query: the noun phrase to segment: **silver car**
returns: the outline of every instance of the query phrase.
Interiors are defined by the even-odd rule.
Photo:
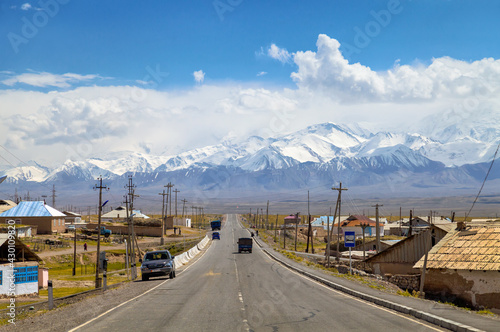
[[[143,260],[139,260],[142,263],[141,268],[142,280],[145,281],[149,280],[150,277],[163,276],[167,276],[171,279],[175,278],[175,271],[174,256],[172,256],[168,250],[160,250],[146,253]]]

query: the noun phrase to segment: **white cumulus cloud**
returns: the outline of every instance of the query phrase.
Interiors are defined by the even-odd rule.
[[[270,57],[283,63],[287,63],[291,61],[292,55],[286,49],[278,47],[278,46],[273,43],[267,50],[267,55]]]
[[[199,84],[203,83],[205,75],[205,73],[201,70],[197,71],[194,71],[193,74],[195,82]]]
[[[473,62],[467,62],[446,57],[432,59],[432,63],[428,66],[416,65],[400,65],[397,61],[395,66],[387,71],[377,72],[366,66],[359,63],[350,64],[340,51],[340,42],[323,34],[318,36],[317,45],[317,51],[302,51],[294,53],[294,61],[298,67],[297,71],[291,74],[292,78],[300,88],[322,91],[341,101],[371,101],[398,102],[412,100],[431,100],[441,97],[467,97],[476,94],[494,94],[498,89],[500,81],[500,60],[488,58]]]
[[[25,3],[21,5],[21,9],[26,11],[32,8],[32,5],[29,3]]]

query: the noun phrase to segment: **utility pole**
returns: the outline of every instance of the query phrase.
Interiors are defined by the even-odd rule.
[[[175,216],[177,219],[177,193],[181,191],[176,189],[174,190],[175,196]]]
[[[182,217],[183,219],[185,216],[185,209],[187,201],[186,199],[182,199],[181,201],[183,202]]]
[[[297,242],[298,230],[298,226],[299,214],[298,211],[295,215],[295,243],[294,250],[297,251]]]
[[[413,210],[410,210],[409,225],[408,234],[407,232],[407,237],[410,237],[412,234],[412,226],[413,220],[412,222],[413,218]]]
[[[72,274],[74,277],[76,274],[76,246],[77,230],[76,225],[73,226],[75,226],[74,229],[74,263]]]
[[[100,280],[99,276],[100,268],[99,270],[100,254],[100,246],[101,224],[102,202],[102,189],[104,189],[109,190],[107,186],[103,186],[102,183],[102,177],[98,177],[99,184],[94,187],[94,190],[99,190],[99,200],[98,221],[98,230],[97,249],[96,262],[95,287],[96,289],[100,287]],[[76,237],[76,232],[75,235]]]
[[[267,201],[266,216],[266,228],[269,228],[269,200]]]
[[[286,221],[284,221],[284,229],[283,227],[284,232],[282,233],[284,233],[283,240],[283,249],[287,250],[286,249]]]
[[[133,185],[133,180],[131,174],[129,177],[128,185],[125,186],[125,188],[128,188],[128,194],[130,199],[129,204],[130,208],[129,223],[131,226],[131,257],[132,261],[131,263],[132,279],[137,278],[136,261],[135,263],[136,256],[135,252],[134,243],[135,241],[139,253],[140,251],[138,244],[135,237],[134,225],[133,220],[134,213],[133,206],[134,198],[139,196],[134,194],[136,185]]]
[[[365,248],[366,250],[365,245],[365,229],[370,226],[368,223],[361,223],[360,226],[362,229],[363,235],[362,233],[363,237],[363,262],[365,259]]]
[[[261,222],[261,228],[264,228],[264,220],[263,215],[264,217],[263,213],[263,209],[261,207],[261,220],[260,218]]]
[[[327,250],[326,249],[327,256],[327,266],[330,267],[330,261],[331,239],[331,235],[333,231],[334,223],[337,214],[338,206],[338,202],[337,200],[335,210],[332,221],[332,225],[333,226],[329,227],[331,212],[331,206],[330,209],[330,214],[327,225],[328,225],[328,231]]]
[[[195,224],[194,208],[194,206],[191,206],[192,212],[191,210],[191,215],[192,223]]]
[[[172,215],[172,206],[171,208],[172,200],[171,189],[174,185],[169,182],[168,184],[163,187],[167,187],[167,192],[169,193],[170,201],[170,215]],[[168,213],[167,214],[168,216]]]
[[[311,232],[310,212],[309,207],[309,189],[308,191],[308,205],[307,203],[308,211],[308,227],[307,238],[306,253],[310,252],[309,251],[309,246],[310,236],[311,238],[311,245],[313,248],[312,243],[313,239],[311,235],[312,235]],[[312,249],[312,253],[314,253],[314,249]]]
[[[127,242],[127,270],[128,270],[128,266],[132,267],[132,257],[133,257],[132,253],[133,249],[132,236],[132,224],[130,219],[128,195],[124,195],[125,201],[124,201],[126,208],[126,219],[128,223]],[[131,278],[133,281],[136,277],[136,271],[135,269],[131,270]],[[127,272],[128,275],[128,271]]]
[[[52,207],[55,208],[56,208],[55,203],[56,205],[56,199],[57,195],[56,194],[55,185],[53,185],[52,192],[52,196],[51,194],[52,200]]]
[[[376,208],[376,250],[378,254],[380,251],[380,237],[379,214],[379,207],[384,206],[382,205],[376,204],[376,205],[371,206]]]
[[[278,214],[276,215],[275,230],[275,235],[274,239],[276,243],[277,237],[278,221]]]
[[[341,209],[341,192],[344,190],[349,190],[346,188],[342,188],[342,184],[341,181],[338,188],[333,187],[332,190],[338,190],[338,197],[337,201],[338,207],[338,214],[339,218],[338,223],[337,245],[337,252],[336,259],[338,263],[340,260],[339,252],[340,248],[339,243],[340,245],[340,229]]]
[[[160,244],[163,245],[164,245],[165,226],[165,196],[169,194],[164,193],[166,192],[165,191],[164,189],[161,194],[160,192],[159,195],[162,195],[162,217],[161,222],[162,232]]]

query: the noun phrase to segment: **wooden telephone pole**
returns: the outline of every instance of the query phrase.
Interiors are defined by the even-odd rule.
[[[384,206],[382,205],[377,204],[373,206],[371,206],[376,208],[376,250],[378,254],[380,251],[380,235],[379,216],[379,207]]]
[[[99,198],[98,221],[98,228],[97,237],[98,235],[97,244],[96,266],[95,277],[95,288],[99,288],[101,286],[100,281],[99,275],[100,271],[100,245],[101,225],[102,203],[102,190],[104,189],[109,190],[107,186],[103,186],[102,183],[102,177],[98,177],[99,184],[94,187],[94,190],[99,190]]]
[[[186,203],[189,202],[185,199],[180,200],[183,202],[182,217],[183,219],[185,216],[185,211]]]
[[[162,196],[162,217],[161,221],[162,225],[161,224],[162,229],[162,233],[160,243],[162,245],[164,245],[165,226],[165,196],[169,196],[167,192],[166,194],[164,188],[162,192],[158,194]]]
[[[337,252],[336,259],[338,263],[340,260],[340,236],[341,230],[340,232],[341,226],[340,228],[341,210],[341,195],[342,191],[346,191],[349,189],[345,188],[342,188],[342,183],[340,182],[338,188],[333,187],[332,190],[337,190],[338,192],[337,205],[338,203],[338,214],[339,218],[338,222],[338,226],[337,231],[338,229],[337,242]]]
[[[178,193],[181,191],[177,189],[174,190],[175,196],[175,216],[177,219],[177,193]]]

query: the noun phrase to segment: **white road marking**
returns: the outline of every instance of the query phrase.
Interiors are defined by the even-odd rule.
[[[234,256],[234,260],[233,260],[235,267],[236,276],[236,280],[238,285],[238,297],[241,304],[240,310],[242,311],[243,317],[245,317],[246,316],[244,300],[242,294],[240,286],[238,269],[237,267],[236,260],[236,256],[232,255]],[[250,327],[248,323],[247,319],[243,318],[242,322],[246,331],[250,331]],[[233,238],[233,243],[235,242],[234,233],[234,228],[232,228]],[[228,221],[229,219],[229,215],[227,219]]]
[[[389,309],[385,308],[364,300],[342,292],[331,288],[317,281],[299,273],[278,262],[276,262],[286,269],[295,274],[305,279],[325,288],[333,292],[346,297],[371,306],[378,309],[385,311],[392,314],[403,318],[424,326],[436,331],[446,331],[443,329],[439,329],[435,327],[422,322],[411,318],[399,313]]]
[[[81,328],[102,317],[113,311],[118,308],[136,299],[141,297],[146,294],[161,286],[171,279],[167,279],[167,280],[137,296],[112,308],[108,310],[100,315],[74,328],[68,331],[69,332],[73,332]],[[195,263],[201,259],[211,246],[210,244],[210,247],[206,249],[198,259],[188,266],[182,271],[178,274],[180,275],[190,268]]]

